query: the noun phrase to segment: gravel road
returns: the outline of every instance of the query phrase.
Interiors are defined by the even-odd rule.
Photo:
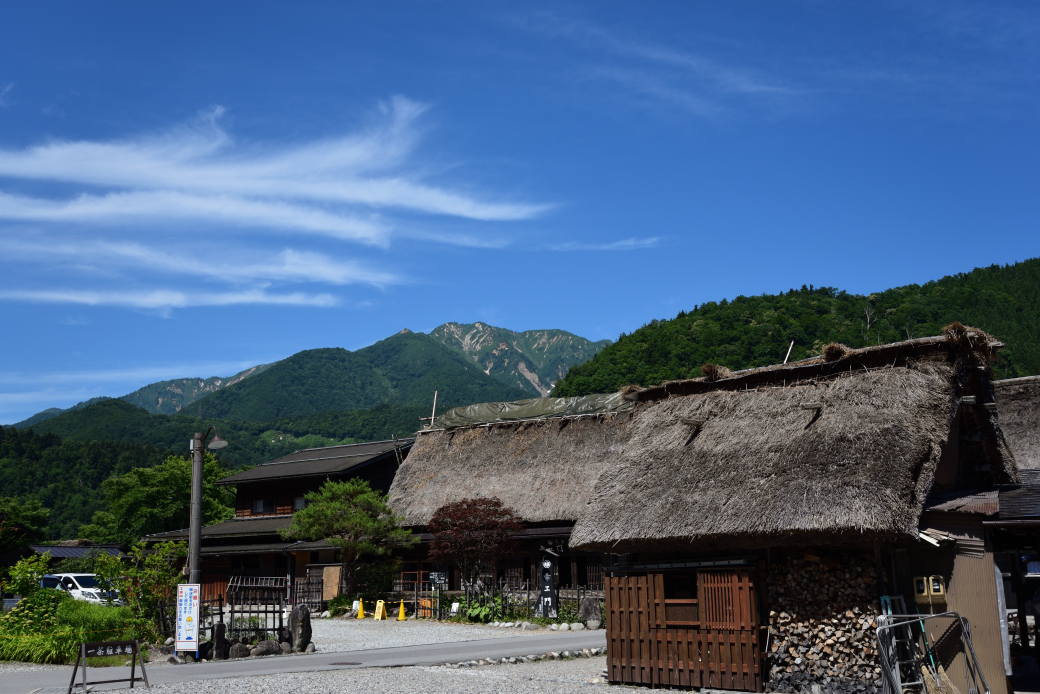
[[[514,665],[492,665],[455,669],[443,667],[364,668],[304,673],[295,673],[157,685],[153,685],[152,691],[175,694],[283,694],[288,691],[298,694],[324,694],[328,692],[385,694],[473,694],[485,692],[553,693],[590,692],[591,680],[598,679],[605,665],[605,657],[560,661],[545,661]]]
[[[325,619],[313,619],[311,623],[312,629],[312,638],[318,653],[328,653],[442,643],[448,643],[517,636],[525,633],[518,629],[496,628],[480,625],[418,621],[392,621]]]

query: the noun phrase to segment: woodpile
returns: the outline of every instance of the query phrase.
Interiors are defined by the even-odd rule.
[[[770,615],[769,667],[768,690],[774,692],[803,692],[818,684],[822,692],[879,692],[881,685],[880,661],[876,650],[876,617],[879,613],[878,582],[873,556],[857,554],[837,554],[825,557],[806,553],[774,562],[768,580]]]

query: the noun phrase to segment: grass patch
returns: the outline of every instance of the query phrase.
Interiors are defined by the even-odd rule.
[[[147,625],[132,616],[128,607],[111,607],[73,600],[68,594],[57,590],[43,589],[24,599],[14,608],[0,618],[0,660],[40,663],[66,663],[76,657],[79,643],[141,639],[149,632]],[[114,656],[119,666],[129,658]],[[108,661],[107,657],[96,660]]]

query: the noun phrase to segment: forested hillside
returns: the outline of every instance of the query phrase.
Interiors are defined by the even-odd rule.
[[[387,405],[361,411],[336,411],[258,422],[209,418],[202,420],[188,414],[173,416],[152,414],[118,399],[110,399],[77,411],[68,412],[32,427],[37,434],[53,434],[69,441],[87,441],[98,440],[149,445],[186,454],[192,434],[213,425],[230,444],[218,455],[230,468],[259,464],[303,448],[409,436],[420,427],[419,416],[429,416],[428,408]],[[0,496],[13,494],[0,485]]]
[[[1007,266],[991,266],[920,285],[910,285],[863,296],[825,287],[804,286],[780,294],[738,298],[696,306],[669,320],[654,320],[628,335],[624,334],[589,361],[571,369],[554,391],[555,397],[613,391],[627,384],[654,385],[666,380],[698,377],[704,363],[717,363],[735,369],[781,363],[793,339],[792,361],[818,354],[824,345],[833,341],[855,347],[939,334],[941,328],[955,320],[983,329],[1006,343],[996,370],[1001,377],[1040,374],[1040,259],[1033,259]]]
[[[386,405],[363,411],[325,413],[258,423],[229,420],[200,420],[188,415],[156,415],[118,399],[108,399],[88,407],[65,413],[28,429],[0,428],[0,497],[36,498],[51,511],[49,534],[52,539],[76,537],[80,525],[90,522],[96,511],[105,509],[101,482],[112,476],[125,474],[133,468],[152,468],[171,455],[186,456],[191,435],[213,424],[230,445],[216,455],[225,468],[239,468],[265,462],[300,449],[337,444],[409,436],[419,428],[419,416],[429,416],[428,408]]]
[[[80,525],[90,520],[94,512],[103,508],[103,498],[100,492],[102,482],[111,475],[123,474],[136,467],[151,467],[163,461],[171,452],[162,448],[131,443],[104,441],[64,441],[54,434],[38,434],[31,429],[21,430],[0,427],[0,497],[36,498],[50,510],[49,534],[52,539],[74,537]]]

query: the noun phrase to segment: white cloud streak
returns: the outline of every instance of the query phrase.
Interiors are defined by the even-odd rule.
[[[258,253],[214,252],[212,248],[204,259],[179,253],[172,253],[129,242],[79,241],[54,241],[44,244],[7,239],[0,241],[0,252],[8,258],[53,262],[60,257],[73,264],[81,266],[118,266],[130,270],[147,269],[167,274],[191,275],[227,283],[283,281],[288,282],[316,282],[336,285],[365,284],[381,287],[403,283],[403,279],[392,273],[369,269],[354,261],[335,259],[319,253],[286,249],[271,257],[258,257]]]
[[[281,294],[268,292],[262,289],[253,289],[235,292],[189,293],[174,290],[112,291],[69,290],[55,289],[51,290],[0,290],[0,300],[40,303],[63,303],[93,306],[112,306],[164,311],[176,308],[247,305],[281,305],[323,307],[332,307],[339,305],[339,300],[328,293],[312,294],[298,292]]]
[[[10,95],[14,87],[14,83],[9,83],[0,88],[0,108],[9,109],[10,103]]]
[[[637,238],[633,237],[608,243],[595,244],[572,242],[550,246],[549,249],[556,251],[625,251],[652,248],[656,246],[659,241],[659,237]]]
[[[86,371],[65,371],[38,373],[0,372],[0,384],[11,385],[30,385],[107,382],[134,382],[149,383],[177,378],[193,377],[206,378],[219,374],[229,377],[239,372],[265,362],[259,361],[236,361],[228,362],[150,366],[119,369],[102,369]]]
[[[379,123],[357,134],[274,148],[237,144],[220,124],[223,108],[214,108],[193,124],[159,134],[106,142],[54,142],[21,150],[0,150],[0,175],[17,179],[67,183],[105,189],[97,192],[85,191],[69,200],[0,195],[0,218],[51,222],[120,223],[130,220],[202,219],[218,223],[321,234],[380,246],[388,243],[389,227],[370,218],[377,210],[394,210],[483,221],[506,221],[532,218],[548,209],[548,205],[489,201],[423,182],[422,167],[411,162],[419,136],[416,122],[426,107],[400,97],[383,107]]]

